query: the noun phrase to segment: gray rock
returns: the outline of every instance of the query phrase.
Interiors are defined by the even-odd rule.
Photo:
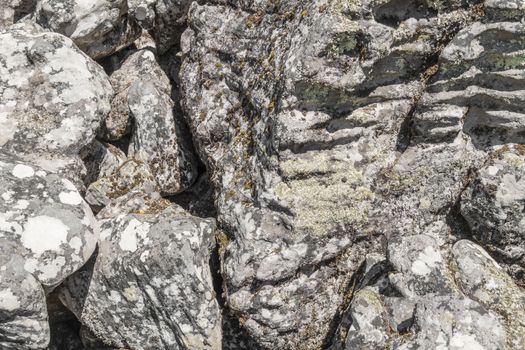
[[[42,31],[38,26],[27,23],[20,23],[1,33],[2,49],[0,53],[0,145],[3,152],[17,155],[39,165],[47,170],[65,174],[76,183],[81,183],[82,176],[75,175],[86,171],[78,156],[80,150],[94,139],[96,131],[109,110],[109,102],[113,92],[106,76],[101,67],[84,54],[67,38],[59,34]]]
[[[129,12],[132,17],[146,30],[151,30],[155,39],[159,53],[164,53],[172,46],[178,43],[181,35],[185,28],[187,11],[192,2],[189,0],[128,0]]]
[[[392,271],[388,273],[386,280],[381,279],[354,292],[351,301],[334,339],[333,349],[375,349],[379,348],[398,349],[468,349],[472,348],[485,349],[516,348],[515,342],[519,321],[509,325],[507,314],[500,308],[492,307],[467,290],[462,282],[456,283],[457,278],[461,275],[471,273],[466,271],[454,274],[455,268],[444,254],[451,248],[446,245],[440,246],[437,240],[427,235],[406,236],[393,240],[388,247],[388,260],[391,264]],[[468,255],[458,251],[458,256],[462,256],[464,266],[474,270],[483,271],[484,267],[480,261],[466,260]],[[509,286],[501,295],[509,292],[513,289]],[[522,311],[514,310],[519,316]],[[479,273],[485,277],[490,274]]]
[[[508,267],[508,271],[513,275],[518,283],[525,285],[525,226],[525,216],[524,212],[525,206],[525,181],[522,177],[525,172],[525,164],[521,145],[515,145],[501,150],[480,169],[476,178],[462,195],[461,204],[461,213],[468,223],[475,238],[486,247],[500,257],[500,261]]]
[[[37,166],[0,155],[0,246],[0,348],[5,349],[41,349],[47,346],[50,336],[45,293],[49,292],[84,264],[94,251],[98,236],[98,226],[89,207],[84,201],[72,183],[55,174],[47,172]]]
[[[94,251],[98,235],[98,227],[90,209],[71,182],[33,165],[3,156],[0,159],[0,187],[2,191],[0,203],[1,227],[1,237],[17,246],[17,250],[5,250],[8,248],[0,247],[1,256],[19,255],[24,261],[23,269],[34,276],[47,290],[52,289],[84,264]]]
[[[86,192],[85,198],[88,203],[93,206],[102,208],[108,204],[113,200],[125,195],[132,190],[136,190],[142,193],[147,193],[156,192],[156,183],[147,166],[143,162],[134,160],[127,160],[110,175],[101,178],[89,186]]]
[[[2,2],[2,6],[0,9],[0,29],[6,28],[15,23],[26,15],[31,14],[34,10],[36,4],[36,0],[6,0]]]
[[[36,8],[35,19],[42,26],[71,38],[79,48],[95,59],[107,56],[133,43],[134,40],[140,36],[141,31],[137,24],[127,16],[127,2],[123,0],[101,0],[85,2],[78,0],[40,0]]]
[[[169,208],[162,213],[138,215],[121,215],[101,221],[101,235],[98,254],[92,275],[88,281],[80,275],[71,277],[64,285],[61,298],[91,332],[106,344],[117,347],[127,347],[135,349],[221,349],[221,316],[213,289],[209,261],[214,242],[214,224],[212,220],[198,219],[176,208]]]
[[[6,251],[14,252],[20,249],[18,245],[6,238],[2,229],[0,238],[2,249],[0,257],[0,309],[0,347],[7,350],[30,349],[41,349],[46,347],[50,338],[50,331],[47,316],[45,293],[40,283],[28,272],[24,269],[25,259],[19,255],[6,253]]]
[[[111,103],[111,111],[103,123],[98,136],[108,141],[121,139],[131,131],[131,119],[128,102],[128,95],[129,89],[134,82],[141,78],[147,80],[152,81],[168,95],[170,92],[170,81],[156,61],[153,51],[149,49],[145,49],[133,52],[126,57],[118,68],[111,74],[110,79],[111,84],[115,92],[115,95]]]
[[[440,6],[434,2],[340,2],[287,0],[278,4],[266,1],[220,1],[215,4],[192,5],[188,13],[189,27],[181,39],[182,65],[179,77],[185,111],[197,150],[206,165],[215,188],[218,220],[233,240],[225,248],[224,269],[227,305],[240,315],[241,324],[258,343],[268,348],[305,349],[323,348],[344,305],[346,287],[367,254],[381,249],[378,236],[424,233],[431,229],[447,231],[446,216],[468,181],[468,173],[484,158],[463,144],[421,151],[416,146],[406,155],[398,153],[406,148],[405,133],[411,133],[412,117],[429,78],[435,73],[434,60],[458,30],[476,18],[475,9],[446,1]],[[406,183],[401,196],[393,195],[396,180],[381,179],[400,163],[400,182],[412,171],[421,189]],[[427,172],[440,171],[440,177],[428,178]],[[428,211],[422,215],[419,200]],[[417,168],[402,167],[413,162]],[[455,159],[450,154],[462,154]]]
[[[181,141],[173,115],[173,103],[170,97],[157,88],[154,82],[147,80],[138,80],[130,87],[128,97],[128,104],[134,120],[134,128],[128,153],[130,157],[147,164],[156,181],[159,192],[163,195],[173,195],[189,187],[196,180],[196,168],[192,154],[188,150]]]
[[[517,349],[525,347],[525,291],[514,283],[514,282],[483,248],[467,240],[461,240],[454,245],[452,252],[457,267],[457,271],[455,275],[458,284],[466,295],[476,300],[488,309],[503,315],[507,326],[505,330],[507,334],[507,348],[512,349]]]

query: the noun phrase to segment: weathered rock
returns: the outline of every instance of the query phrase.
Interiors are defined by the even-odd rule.
[[[197,174],[195,159],[191,149],[189,140],[181,132],[181,126],[174,116],[174,104],[170,97],[171,91],[171,82],[159,65],[151,48],[146,48],[132,53],[124,60],[120,68],[112,74],[110,80],[117,94],[112,102],[112,109],[99,134],[103,138],[107,140],[113,140],[121,138],[127,134],[134,125],[127,156],[146,163],[155,179],[159,190],[162,195],[173,195],[182,191],[187,188],[195,181]]]
[[[0,225],[0,241],[1,245],[0,266],[0,347],[7,350],[32,349],[41,349],[46,347],[49,341],[50,333],[47,316],[45,293],[40,283],[28,272],[24,268],[26,261],[21,255],[12,254],[21,248],[4,235],[4,225]]]
[[[213,289],[209,264],[210,255],[214,244],[214,221],[195,218],[177,208],[169,208],[162,213],[139,215],[121,215],[101,221],[101,237],[97,259],[91,277],[87,280],[79,276],[73,276],[65,283],[61,298],[94,335],[106,344],[117,347],[127,347],[135,349],[221,349],[221,317]]]
[[[499,257],[501,262],[508,266],[508,270],[520,284],[525,285],[525,181],[522,177],[525,172],[525,160],[523,156],[523,150],[521,144],[513,147],[503,149],[480,169],[476,178],[462,195],[461,204],[461,213],[468,223],[475,238]]]
[[[129,10],[130,15],[145,29],[151,30],[156,41],[160,53],[167,51],[170,47],[178,43],[181,35],[185,28],[187,11],[192,2],[189,0],[128,0]]]
[[[485,250],[472,242],[465,240],[461,240],[454,245],[452,251],[457,268],[455,276],[461,289],[467,295],[480,303],[488,309],[503,315],[507,326],[505,330],[507,334],[507,348],[512,349],[517,349],[525,347],[525,292],[519,287],[514,282],[494,260],[489,256]]]
[[[2,7],[0,7],[0,29],[6,28],[25,16],[33,12],[36,4],[36,0],[7,0],[2,3]]]
[[[71,174],[70,178],[77,183],[81,183],[81,176],[74,175],[85,171],[78,155],[79,151],[94,139],[96,130],[109,110],[109,102],[113,92],[104,71],[88,57],[77,49],[70,39],[55,33],[44,32],[37,26],[26,23],[14,26],[0,34],[3,49],[0,53],[0,146],[3,152],[17,155],[41,166],[49,171]]]
[[[124,195],[133,190],[137,190],[143,193],[150,193],[156,191],[156,183],[147,166],[143,162],[134,160],[128,160],[115,170],[110,176],[103,177],[89,186],[86,192],[86,200],[90,205],[101,208],[109,204],[111,200],[116,199]]]
[[[173,195],[190,186],[196,178],[196,168],[192,154],[185,149],[180,141],[172,111],[173,105],[169,95],[162,93],[152,81],[138,80],[129,88],[128,103],[135,122],[129,150],[129,156],[137,160],[145,162],[149,167],[156,181],[160,193],[164,195]]]
[[[85,263],[94,251],[98,235],[98,226],[89,208],[71,182],[31,164],[0,155],[0,242],[0,347],[4,349],[41,349],[47,346],[50,338],[50,331],[47,316],[45,293],[53,289]]]
[[[103,143],[95,139],[91,144],[82,149],[80,155],[87,169],[87,173],[84,182],[87,186],[101,178],[113,174],[126,160],[126,155],[118,148],[110,144]]]
[[[109,141],[114,140],[118,140],[130,132],[131,128],[131,119],[128,102],[128,95],[129,89],[134,82],[141,78],[152,81],[168,95],[170,91],[170,84],[169,80],[155,60],[155,54],[149,49],[143,49],[130,54],[124,60],[118,69],[113,72],[110,77],[110,81],[115,93],[115,95],[111,103],[111,111],[103,123],[99,133],[102,138]]]
[[[393,270],[386,276],[354,292],[351,303],[343,319],[351,318],[349,323],[342,322],[334,340],[333,349],[370,349],[383,348],[394,349],[433,348],[464,349],[469,348],[498,349],[514,343],[508,341],[515,336],[515,325],[508,325],[505,313],[491,307],[467,291],[465,296],[455,284],[453,269],[442,252],[448,250],[448,246],[440,246],[437,240],[427,235],[418,235],[395,239],[388,247],[388,259]],[[478,261],[469,260],[465,265],[475,270],[483,269],[483,265]]]
[[[443,152],[429,150],[422,154],[415,148],[406,162],[424,159],[433,171],[443,165],[442,178],[428,179],[421,174],[420,180],[428,183],[426,192],[439,200],[427,199],[434,207],[424,216],[418,208],[422,192],[410,191],[404,198],[384,197],[379,179],[395,165],[405,145],[404,135],[428,80],[435,72],[434,62],[441,50],[460,28],[476,18],[475,8],[446,1],[442,7],[432,2],[340,2],[288,0],[279,4],[271,2],[220,1],[212,5],[192,5],[188,14],[189,28],[182,36],[182,66],[180,76],[184,107],[197,149],[210,172],[217,196],[218,220],[234,239],[226,249],[224,267],[228,304],[243,320],[242,324],[259,344],[269,348],[304,349],[322,349],[330,335],[330,325],[345,300],[344,291],[366,254],[380,249],[378,234],[423,233],[428,227],[442,223],[446,231],[446,209],[453,206],[467,181],[469,172],[482,158],[463,145],[443,146]],[[406,214],[397,222],[404,207],[410,207]],[[457,163],[463,165],[460,170],[451,171]],[[462,154],[452,162],[455,152]]]
[[[0,161],[0,186],[2,193],[0,202],[1,222],[1,234],[3,239],[10,241],[17,245],[17,250],[7,250],[2,246],[0,250],[2,256],[19,255],[24,261],[23,269],[32,274],[48,290],[53,288],[84,264],[94,251],[98,235],[98,227],[89,207],[84,201],[72,183],[55,174],[49,173],[33,165],[1,156]]]
[[[71,38],[79,48],[95,59],[107,56],[133,43],[134,40],[140,36],[141,31],[137,24],[127,16],[127,2],[123,0],[101,0],[85,2],[80,0],[40,0],[37,6],[35,17],[36,21],[42,26]]]

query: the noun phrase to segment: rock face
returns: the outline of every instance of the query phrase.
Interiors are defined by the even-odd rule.
[[[312,2],[290,1],[275,3],[231,1],[202,5],[193,4],[188,12],[189,28],[182,37],[183,63],[180,80],[183,91],[183,104],[199,153],[211,172],[217,195],[218,219],[232,239],[225,250],[223,270],[228,304],[251,336],[267,348],[314,349],[341,345],[347,348],[416,347],[420,348],[476,346],[495,348],[504,346],[509,331],[499,311],[482,310],[477,301],[459,292],[445,261],[450,252],[450,234],[469,235],[457,205],[474,172],[505,144],[524,142],[521,131],[522,61],[513,58],[520,55],[522,24],[511,18],[503,18],[514,6],[478,1],[456,2],[448,1]],[[413,337],[400,337],[393,345],[386,318],[388,310],[373,301],[385,298],[387,292],[364,290],[348,298],[349,285],[367,253],[381,252],[383,239],[396,251],[409,248],[415,262],[420,254],[429,254],[442,262],[430,276],[411,275],[402,262],[387,256],[386,263],[396,269],[383,277],[391,291],[402,294],[401,305],[420,305],[409,317],[414,319]],[[348,327],[340,327],[341,340],[330,338],[340,310],[350,298]],[[463,314],[469,314],[474,323],[455,328],[446,320],[459,318]],[[416,235],[431,241],[404,248],[404,237]],[[486,337],[488,329],[472,326],[486,322],[499,330],[498,336]],[[509,247],[507,238],[500,243],[520,261],[519,249]],[[523,242],[509,232],[506,236],[522,248]],[[441,316],[437,324],[424,310]],[[431,270],[424,262],[419,273]]]
[[[522,0],[256,0],[94,0],[12,0],[0,8],[0,328],[0,349],[226,349],[348,350],[355,349],[525,349],[525,118],[525,8]]]

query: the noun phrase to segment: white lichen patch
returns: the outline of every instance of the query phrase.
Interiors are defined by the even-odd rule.
[[[412,263],[411,270],[414,274],[418,275],[423,276],[430,274],[433,269],[437,268],[442,261],[442,257],[439,251],[435,250],[433,247],[429,246],[424,249],[424,251],[420,253],[417,260]]]
[[[142,223],[136,219],[132,219],[122,233],[120,239],[119,243],[119,247],[123,250],[125,250],[133,252],[137,250],[138,246],[138,239],[137,235],[141,236],[143,239],[147,234],[149,230],[150,226],[148,223]]]
[[[17,296],[10,290],[12,289],[6,288],[8,289],[0,290],[0,310],[11,311],[18,309],[21,305],[19,300]]]
[[[27,165],[22,164],[18,164],[13,168],[12,172],[13,176],[14,176],[21,179],[30,177],[34,176],[35,173],[33,168]]]
[[[21,241],[24,246],[35,254],[39,255],[49,250],[60,250],[60,246],[67,241],[67,237],[69,230],[68,226],[58,219],[53,217],[43,215],[43,216],[32,217],[28,219],[21,236]]]
[[[62,203],[70,205],[79,205],[83,200],[79,193],[76,191],[73,191],[69,192],[62,192],[59,194],[59,198]]]

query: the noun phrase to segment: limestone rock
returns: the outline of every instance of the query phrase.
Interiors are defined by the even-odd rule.
[[[46,347],[49,341],[50,333],[47,316],[45,293],[40,283],[28,272],[24,269],[25,259],[17,254],[6,254],[6,251],[13,252],[21,248],[5,237],[4,232],[0,232],[1,236],[2,253],[0,257],[0,309],[0,347],[7,350],[30,349],[41,349]]]
[[[90,205],[101,208],[109,204],[111,200],[116,199],[124,195],[133,190],[138,190],[143,193],[147,193],[156,192],[156,185],[155,180],[151,174],[148,167],[143,162],[132,160],[128,160],[115,170],[111,175],[103,177],[90,185],[87,190],[85,198]]]
[[[525,226],[524,204],[525,194],[525,183],[522,177],[525,170],[525,164],[521,145],[504,149],[480,169],[477,177],[469,186],[462,196],[461,205],[461,213],[468,223],[476,239],[500,257],[500,261],[507,266],[509,271],[521,285],[525,285]]]
[[[50,173],[34,165],[0,154],[0,187],[2,191],[0,199],[0,346],[4,349],[41,349],[47,346],[50,336],[45,295],[83,265],[93,253],[98,237],[98,226],[89,207],[84,201],[72,183],[56,174]]]
[[[0,9],[0,30],[8,27],[22,18],[27,15],[32,13],[34,9],[36,4],[36,0],[7,0],[2,2],[2,6]]]
[[[0,182],[2,190],[1,201],[1,233],[3,239],[16,243],[17,249],[13,251],[3,250],[7,248],[0,247],[2,256],[18,255],[24,259],[23,269],[32,274],[45,288],[52,289],[86,262],[94,250],[98,235],[98,226],[89,207],[82,198],[72,183],[55,174],[47,172],[33,165],[18,161],[2,156],[0,166]]]
[[[239,315],[243,326],[259,344],[272,349],[323,349],[328,340],[331,324],[344,303],[346,288],[367,254],[381,250],[380,237],[421,233],[432,227],[446,231],[446,213],[461,194],[471,169],[483,161],[483,156],[470,149],[465,142],[456,145],[440,144],[440,149],[421,150],[415,139],[406,153],[415,125],[412,118],[441,51],[459,30],[479,17],[473,3],[419,1],[341,2],[288,0],[278,4],[267,1],[221,1],[204,5],[193,4],[188,12],[189,28],[181,37],[182,65],[179,78],[185,111],[197,150],[210,172],[217,196],[216,204],[218,220],[232,238],[224,253],[224,275],[228,305]],[[401,182],[413,175],[414,184],[400,184],[400,191],[393,195],[397,170]],[[424,175],[426,171],[440,173],[434,178]],[[393,180],[382,177],[392,173]]]
[[[135,39],[139,37],[141,32],[137,24],[127,16],[127,2],[123,0],[100,0],[87,2],[79,0],[39,0],[35,15],[36,22],[44,27],[64,35],[72,39],[78,47],[91,57],[96,59],[107,56],[133,43]]]
[[[98,254],[90,279],[86,282],[89,288],[82,288],[82,276],[73,276],[65,283],[61,298],[77,315],[80,321],[89,328],[94,335],[106,344],[117,347],[127,347],[135,349],[221,349],[221,316],[214,294],[209,266],[210,253],[214,243],[214,221],[195,218],[187,214],[176,214],[171,210],[154,214],[128,215],[123,214],[101,221],[101,237]]]
[[[65,164],[79,163],[74,159],[83,147],[92,141],[101,122],[109,111],[109,102],[113,92],[107,78],[102,68],[79,50],[69,39],[57,33],[44,32],[37,25],[24,24],[14,26],[0,34],[2,49],[0,56],[0,143],[2,151],[25,157],[38,155],[32,158],[42,159],[40,165],[45,167],[46,160],[56,168],[58,163],[52,159],[59,156]]]
[[[178,135],[172,110],[173,106],[170,97],[158,90],[154,83],[149,81],[140,80],[135,82],[129,90],[128,101],[135,123],[128,156],[147,163],[155,179],[160,193],[166,195],[175,194],[190,186],[195,179],[195,168],[193,155],[183,148]]]

